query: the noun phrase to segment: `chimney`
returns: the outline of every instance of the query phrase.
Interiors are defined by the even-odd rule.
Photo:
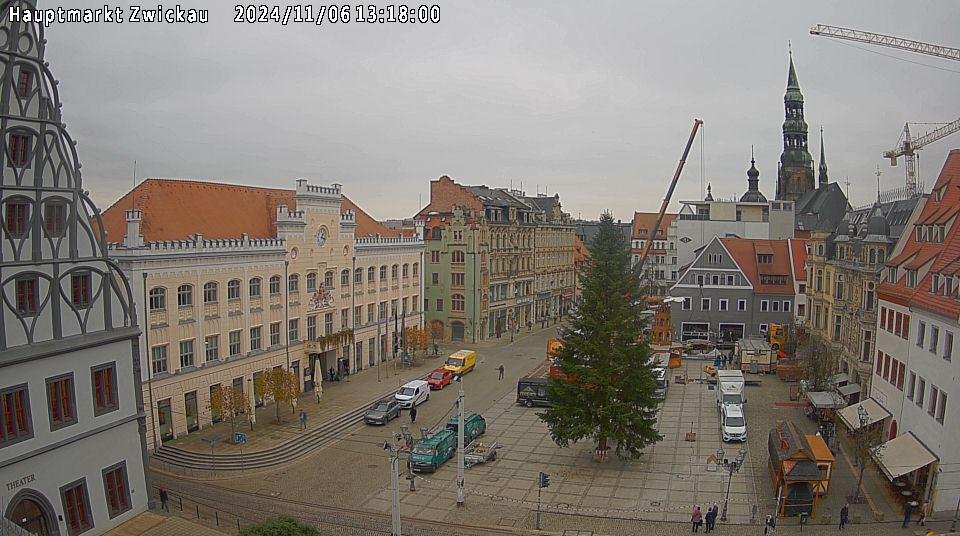
[[[144,243],[140,230],[142,218],[142,210],[135,208],[125,210],[125,216],[127,224],[127,232],[123,242],[124,247],[130,248],[143,247]]]

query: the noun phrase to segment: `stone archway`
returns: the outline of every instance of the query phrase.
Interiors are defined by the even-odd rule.
[[[3,516],[31,534],[37,536],[60,536],[56,514],[51,504],[42,493],[32,489],[22,489],[10,501]]]

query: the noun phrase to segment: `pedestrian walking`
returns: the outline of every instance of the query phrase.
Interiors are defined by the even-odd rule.
[[[300,415],[299,413],[300,429],[304,431],[307,427],[307,420],[308,416],[304,410],[301,410]]]
[[[169,513],[168,502],[169,497],[168,496],[168,492],[163,488],[159,488],[159,496],[161,503],[161,508],[165,511]]]
[[[433,343],[433,350],[434,356],[439,356],[439,348],[437,343]]]
[[[708,511],[705,516],[705,533],[712,532],[715,522],[717,514],[715,509],[712,506]]]
[[[839,525],[838,530],[844,530],[846,524],[848,519],[849,511],[849,504],[845,504],[840,510],[839,519]]]
[[[411,423],[415,423],[417,415],[417,410],[415,405],[411,407],[410,413],[410,417]]]
[[[504,379],[504,375],[505,369],[503,364],[501,364],[498,369],[499,371],[499,380],[503,380]]]
[[[691,516],[692,530],[694,533],[698,532],[699,528],[703,521],[703,515],[701,511],[700,506],[696,506]]]
[[[919,504],[914,501],[910,501],[905,504],[904,510],[904,516],[902,524],[902,528],[908,528],[909,524],[912,514],[913,508]]]
[[[918,519],[916,524],[920,526],[925,526],[925,522],[927,515],[929,507],[929,502],[924,502],[921,506]]]

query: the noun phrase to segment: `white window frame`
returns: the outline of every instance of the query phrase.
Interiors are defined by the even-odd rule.
[[[728,307],[729,301],[728,299],[719,299],[718,310],[721,311],[728,311]]]
[[[746,311],[747,305],[747,300],[743,299],[738,299],[737,304],[737,310],[740,311]]]

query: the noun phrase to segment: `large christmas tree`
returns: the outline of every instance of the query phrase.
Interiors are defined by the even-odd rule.
[[[652,396],[656,385],[651,368],[651,350],[643,335],[644,321],[641,316],[647,302],[642,294],[640,276],[632,267],[629,246],[609,212],[601,216],[598,234],[588,246],[591,258],[580,276],[583,297],[561,331],[563,346],[555,353],[558,368],[567,378],[551,378],[550,383],[550,400],[554,406],[539,415],[547,423],[554,441],[563,447],[588,437],[596,442],[598,455],[605,456],[610,441],[614,441],[616,454],[622,458],[638,458],[645,447],[662,439],[655,428],[657,403]]]

